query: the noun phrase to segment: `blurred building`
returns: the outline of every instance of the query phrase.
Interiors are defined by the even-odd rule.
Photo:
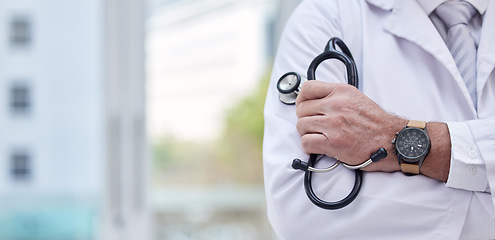
[[[95,0],[73,1],[43,0],[0,0],[0,140],[0,240],[115,239],[148,239],[146,196],[147,165],[144,108],[144,52],[143,43],[144,2],[140,0]]]

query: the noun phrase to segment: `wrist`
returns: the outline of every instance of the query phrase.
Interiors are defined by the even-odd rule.
[[[431,178],[446,182],[448,178],[450,166],[450,153],[451,155],[450,135],[448,129],[447,124],[438,122],[430,122],[426,124],[431,143],[430,151],[424,160],[419,172],[421,174]],[[390,172],[401,171],[397,155],[392,153],[394,153],[395,147],[392,143],[396,136],[396,133],[399,132],[408,124],[409,120],[397,117],[393,117],[388,119],[387,123],[383,125],[384,127],[381,135],[382,137],[380,144],[374,151],[380,147],[384,147],[389,154],[386,158],[379,161],[368,166],[363,170],[370,171],[377,171]]]
[[[396,137],[392,142],[395,146],[394,154],[397,154],[399,164],[403,173],[408,176],[416,175],[420,174],[420,169],[431,148],[431,141],[428,132],[426,121],[413,120],[409,120],[406,126],[404,126],[400,132],[396,133]]]
[[[450,136],[448,129],[447,124],[438,122],[429,122],[427,126],[431,141],[431,147],[430,152],[424,161],[423,165],[420,169],[420,173],[424,175],[441,181],[446,182],[448,178],[450,166],[451,149]]]
[[[372,164],[363,170],[370,171],[395,172],[401,170],[397,160],[397,156],[393,153],[395,149],[392,141],[395,137],[396,132],[398,132],[407,124],[408,120],[393,115],[384,122],[381,128],[379,136],[382,136],[379,142],[379,146],[376,146],[371,150],[374,151],[381,147],[385,148],[388,154],[386,158],[383,159],[378,162]]]
[[[390,154],[390,156],[394,158],[395,161],[397,161],[397,156],[395,153],[395,144],[394,142],[396,138],[398,133],[408,124],[409,120],[397,117],[396,121],[394,121],[394,123],[390,128],[390,129],[387,133],[387,151],[395,154]]]

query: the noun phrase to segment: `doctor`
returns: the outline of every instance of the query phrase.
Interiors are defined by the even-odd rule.
[[[462,15],[470,15],[466,27],[474,48],[473,72],[460,61],[473,53],[463,48],[469,44],[462,42],[457,50],[452,45],[461,35],[451,38],[452,32],[443,14],[455,11],[448,8],[442,8],[444,0],[304,0],[291,17],[280,42],[265,106],[265,128],[264,151],[265,186],[269,219],[276,233],[284,239],[495,239],[495,197],[490,193],[495,191],[495,69],[495,0],[469,0],[470,10],[462,10]],[[293,158],[307,159],[307,153],[326,154],[353,165],[364,162],[371,153],[382,146],[390,153],[387,158],[365,168],[363,187],[354,202],[342,209],[330,211],[316,207],[306,197],[303,186],[303,174],[290,167]],[[360,78],[359,90],[346,85],[345,70],[340,64],[322,64],[316,74],[319,81],[310,81],[304,84],[295,106],[281,104],[277,96],[276,81],[283,73],[291,71],[305,73],[311,60],[322,51],[330,37],[338,37],[344,40],[355,58]],[[341,166],[332,172],[314,175],[313,186],[321,198],[328,201],[338,200],[347,195],[354,182],[354,172]],[[411,127],[419,128],[431,141],[393,153],[396,147],[405,146],[416,139],[392,142],[396,137],[395,133],[405,131]],[[398,154],[404,158],[427,147],[425,158],[417,162],[398,161]],[[318,166],[329,166],[334,161],[327,157],[318,162]],[[459,58],[459,51],[469,52]]]

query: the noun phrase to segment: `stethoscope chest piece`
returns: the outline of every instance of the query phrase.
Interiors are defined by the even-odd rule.
[[[279,78],[277,85],[279,99],[282,103],[290,105],[295,104],[296,100],[297,97],[303,83],[307,81],[307,79],[299,74],[294,72],[288,72]]]

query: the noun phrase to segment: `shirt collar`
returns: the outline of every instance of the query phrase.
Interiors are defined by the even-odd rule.
[[[417,0],[418,4],[420,5],[427,15],[429,15],[441,4],[447,1],[448,0]],[[485,13],[488,5],[488,0],[463,0],[474,6],[477,11],[482,15]]]

